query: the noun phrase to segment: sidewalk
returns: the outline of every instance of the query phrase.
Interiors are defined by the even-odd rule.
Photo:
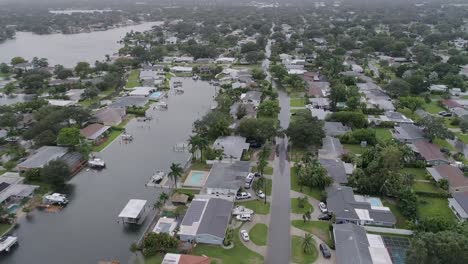
[[[242,226],[241,230],[245,230],[248,232],[257,224],[259,223],[268,225],[270,221],[270,215],[265,215],[255,214],[252,221],[251,222],[247,222]],[[264,257],[266,257],[267,251],[267,246],[259,246],[255,244],[251,241],[245,242],[240,236],[240,232],[236,235],[238,235],[241,242],[248,248],[252,251],[256,252]]]

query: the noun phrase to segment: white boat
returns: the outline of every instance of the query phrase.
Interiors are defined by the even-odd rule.
[[[193,80],[197,80],[200,78],[196,75],[195,75],[193,76],[192,77]]]
[[[240,206],[236,206],[232,211],[232,214],[235,215],[248,214],[250,215],[254,213],[255,212],[251,209],[238,205]]]
[[[168,109],[168,104],[164,102],[158,102],[156,105],[157,108],[160,109]]]
[[[64,194],[56,193],[52,193],[54,194],[44,196],[44,203],[51,204],[65,205],[69,202],[65,195]]]
[[[106,166],[105,162],[102,159],[98,158],[94,158],[88,161],[88,165],[92,168],[105,168]]]
[[[133,136],[129,134],[122,134],[121,137],[123,140],[129,140],[129,141],[133,140]]]
[[[11,236],[5,236],[0,238],[0,252],[6,251],[4,252],[9,252],[10,248],[17,243],[18,239],[17,237]]]
[[[162,171],[156,171],[156,172],[152,177],[152,182],[157,184],[161,182],[164,178],[166,175],[166,173]]]

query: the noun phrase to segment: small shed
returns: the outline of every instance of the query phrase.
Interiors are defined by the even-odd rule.
[[[189,200],[189,196],[185,194],[180,193],[176,193],[171,196],[171,202],[175,205],[183,205],[187,204],[188,200]]]
[[[123,209],[120,213],[118,217],[121,218],[124,223],[139,224],[145,206],[147,202],[147,200],[134,199],[130,199],[126,206]]]

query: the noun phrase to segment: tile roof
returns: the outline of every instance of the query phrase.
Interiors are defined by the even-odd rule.
[[[435,161],[440,160],[444,161],[449,162],[444,156],[441,152],[439,147],[431,143],[427,142],[423,140],[420,140],[412,144],[414,146],[416,151],[427,161]]]
[[[459,168],[447,164],[443,164],[431,168],[427,168],[428,172],[437,180],[444,178],[448,180],[450,187],[451,187],[455,188],[468,186],[468,177],[465,177],[463,173]]]

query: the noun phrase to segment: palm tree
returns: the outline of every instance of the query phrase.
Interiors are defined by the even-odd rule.
[[[168,194],[164,192],[162,192],[159,197],[159,200],[163,203],[165,203],[169,198]]]
[[[192,154],[193,156],[198,149],[200,152],[200,160],[204,159],[203,158],[203,151],[205,150],[209,143],[207,139],[199,135],[194,135],[196,136],[191,136],[188,141],[190,146],[191,146],[190,151]]]
[[[181,177],[183,173],[183,169],[179,163],[172,163],[170,167],[170,171],[171,170],[168,175],[174,182],[174,185],[176,189],[177,187],[177,179]]]
[[[306,254],[310,254],[312,252],[314,245],[314,241],[313,237],[310,233],[306,233],[304,236],[304,238],[302,240],[302,248],[304,253]]]

